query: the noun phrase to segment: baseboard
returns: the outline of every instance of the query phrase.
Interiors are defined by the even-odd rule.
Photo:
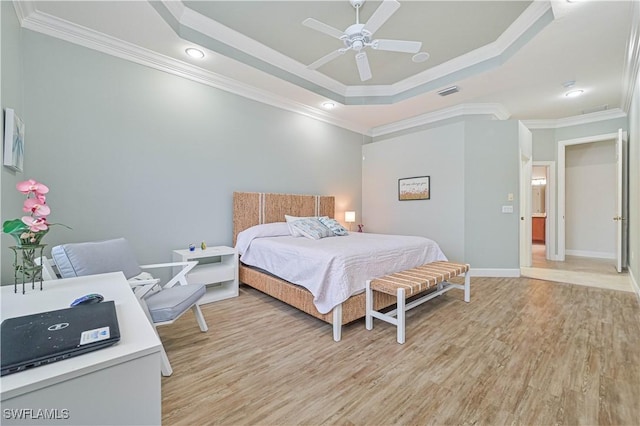
[[[571,250],[567,249],[564,254],[568,255],[580,257],[598,258],[605,259],[616,259],[615,253],[601,252],[590,251],[584,250]]]
[[[510,269],[505,269],[483,268],[470,268],[470,276],[474,277],[520,277],[520,268]]]

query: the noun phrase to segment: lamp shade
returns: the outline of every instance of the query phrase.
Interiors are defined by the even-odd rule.
[[[355,221],[355,212],[353,211],[346,211],[345,214],[345,222],[350,223],[354,223]]]

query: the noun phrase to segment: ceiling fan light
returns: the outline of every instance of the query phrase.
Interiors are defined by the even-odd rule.
[[[584,90],[580,89],[574,89],[576,90],[572,90],[565,93],[565,96],[571,98],[579,96],[583,94],[584,92]]]
[[[429,53],[425,52],[419,52],[412,57],[412,61],[416,63],[419,63],[424,62],[429,59],[430,56]]]
[[[185,51],[187,55],[191,57],[197,59],[201,59],[205,57],[204,52],[198,49],[194,48],[187,48]]]

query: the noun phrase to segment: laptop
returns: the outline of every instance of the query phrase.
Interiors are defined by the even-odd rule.
[[[55,362],[111,346],[120,340],[120,334],[114,301],[106,301],[99,303],[80,306],[7,319],[0,324],[0,351],[1,377],[31,368]]]

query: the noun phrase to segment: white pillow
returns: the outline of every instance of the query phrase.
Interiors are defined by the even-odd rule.
[[[334,235],[332,231],[324,225],[316,218],[306,218],[302,219],[294,220],[288,223],[290,228],[299,235],[308,238],[316,240],[327,237],[330,237]]]
[[[261,224],[250,227],[239,233],[238,233],[236,241],[236,248],[238,252],[241,256],[246,250],[253,239],[263,237],[268,237],[287,236],[291,235],[287,223],[283,222],[274,222],[276,223]]]

